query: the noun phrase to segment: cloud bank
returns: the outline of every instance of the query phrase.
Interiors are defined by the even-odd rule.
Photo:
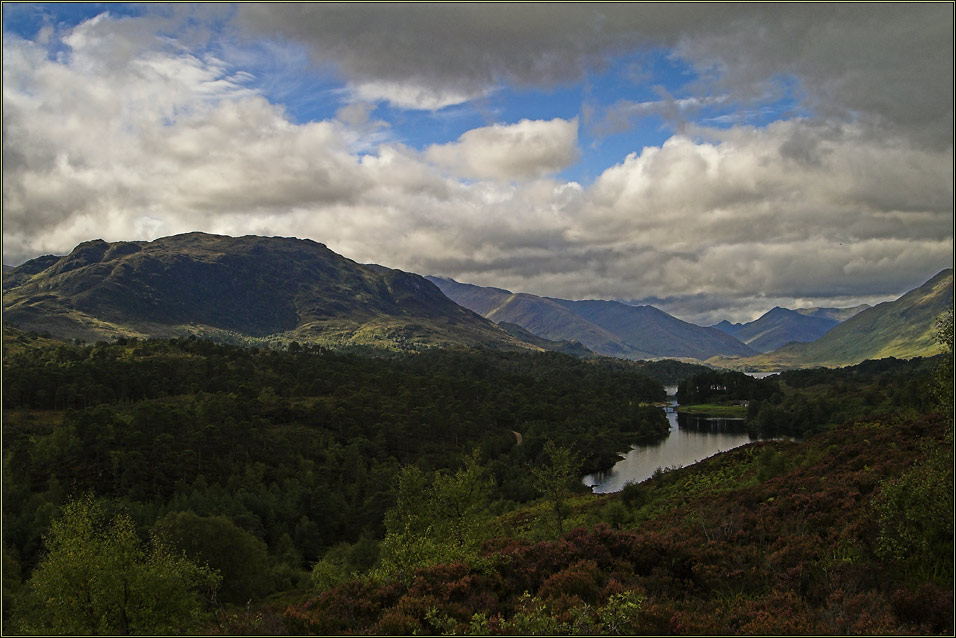
[[[65,253],[80,241],[146,239],[195,230],[234,235],[255,234],[310,237],[351,258],[472,283],[567,298],[612,298],[647,302],[699,323],[750,320],[775,305],[853,305],[895,297],[953,263],[952,26],[938,20],[952,5],[870,6],[865,20],[851,7],[776,7],[782,14],[769,19],[763,7],[588,5],[543,6],[414,6],[241,5],[239,19],[249,33],[300,38],[318,63],[335,64],[357,94],[411,108],[436,108],[485,93],[504,83],[554,85],[579,79],[617,52],[638,46],[669,46],[701,68],[701,81],[735,98],[763,89],[782,68],[799,75],[807,100],[822,116],[795,115],[764,125],[712,126],[689,122],[660,146],[633,149],[586,184],[556,178],[580,154],[579,119],[526,119],[476,127],[449,141],[417,150],[399,141],[367,102],[349,100],[334,118],[300,124],[250,86],[248,74],[208,48],[191,47],[146,19],[102,16],[32,42],[5,33],[3,45],[3,262],[13,264],[44,253]],[[51,40],[63,49],[51,56]]]
[[[865,119],[868,124],[939,147],[951,142],[953,79],[953,5],[931,3],[891,4],[600,4],[542,5],[515,3],[494,6],[441,4],[412,6],[299,4],[277,8],[263,4],[240,5],[239,21],[250,32],[294,39],[308,46],[315,63],[332,66],[358,86],[412,86],[422,95],[421,108],[435,108],[479,95],[502,83],[524,86],[554,86],[579,81],[591,71],[604,67],[613,56],[627,51],[668,48],[702,72],[698,83],[744,100],[766,95],[783,75],[797,77],[807,103],[826,115]],[[416,100],[397,99],[408,106]],[[380,90],[378,98],[390,99]]]

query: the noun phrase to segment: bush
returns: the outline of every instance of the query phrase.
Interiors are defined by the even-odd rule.
[[[222,584],[217,597],[222,603],[244,604],[252,598],[258,598],[271,590],[271,564],[265,543],[250,533],[240,528],[225,516],[202,517],[190,512],[169,513],[157,522],[153,529],[155,534],[172,549],[181,552],[197,563],[207,565],[221,573]]]

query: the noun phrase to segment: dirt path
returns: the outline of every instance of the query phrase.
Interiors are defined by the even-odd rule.
[[[516,431],[513,431],[514,436],[515,434],[516,440],[516,445],[520,446],[523,442],[523,439],[522,434]]]

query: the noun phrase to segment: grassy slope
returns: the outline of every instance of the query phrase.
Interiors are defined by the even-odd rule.
[[[868,359],[877,359],[889,357],[908,358],[919,356],[931,356],[942,351],[934,337],[934,322],[937,316],[953,305],[953,270],[945,270],[925,284],[905,294],[896,301],[883,303],[859,313],[831,330],[815,342],[804,344],[790,344],[770,353],[748,358],[713,358],[707,362],[713,365],[735,369],[774,370],[818,366],[834,367],[855,364]]]

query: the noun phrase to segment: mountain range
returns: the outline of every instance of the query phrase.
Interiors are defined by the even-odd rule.
[[[566,300],[460,283],[448,278],[421,276],[372,264],[358,264],[313,241],[290,238],[234,237],[190,233],[144,242],[85,241],[66,256],[46,255],[3,271],[3,317],[6,324],[66,339],[98,340],[127,336],[203,336],[243,343],[285,343],[296,340],[333,347],[370,346],[406,350],[451,346],[562,351],[580,356],[605,355],[629,359],[682,358],[705,360],[712,365],[748,369],[777,369],[815,365],[848,365],[868,358],[921,356],[940,350],[933,338],[933,319],[952,306],[952,270],[947,270],[897,300],[872,307],[800,309],[775,308],[753,322],[702,327],[683,321],[656,308],[601,300]]]
[[[733,336],[746,344],[759,353],[775,350],[791,341],[807,342],[816,340],[841,322],[824,317],[804,315],[794,310],[779,307],[775,307],[756,320],[745,324],[732,324],[726,321],[717,324],[713,327]]]
[[[791,342],[811,342],[820,338],[832,328],[870,306],[863,304],[850,308],[806,308],[793,310],[779,307],[775,307],[754,321],[746,323],[731,323],[725,320],[712,327],[731,335],[761,353],[770,352]]]
[[[516,324],[537,335],[553,340],[576,340],[599,354],[631,359],[659,358],[663,357],[705,359],[715,356],[750,356],[757,352],[738,340],[716,329],[698,326],[678,319],[652,306],[633,306],[618,302],[597,300],[573,301],[459,283],[449,278],[426,277],[454,301],[497,323],[504,322]]]

